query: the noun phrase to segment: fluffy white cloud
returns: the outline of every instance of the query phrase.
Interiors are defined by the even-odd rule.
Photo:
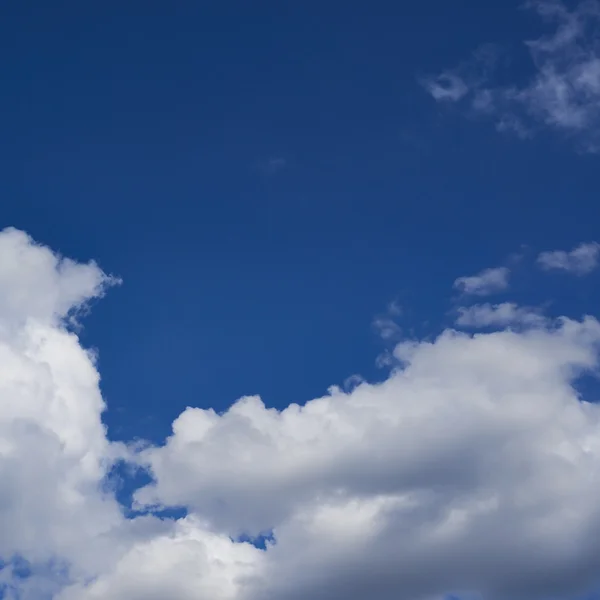
[[[505,267],[494,268],[486,269],[473,276],[464,276],[455,280],[454,287],[464,293],[469,294],[482,296],[487,295],[504,290],[508,287],[508,281],[510,273],[509,269]]]
[[[76,266],[84,273],[69,306],[58,301],[42,310],[36,296],[43,291],[58,299],[66,288],[58,259],[20,233],[0,232],[0,265],[15,260],[0,289],[0,526],[0,555],[6,560],[17,553],[34,564],[33,576],[19,580],[0,570],[0,582],[19,587],[19,598],[29,600],[299,600],[308,597],[325,600],[440,598],[449,593],[477,595],[484,598],[570,598],[596,584],[600,560],[600,406],[582,401],[574,385],[580,375],[599,368],[600,324],[593,318],[533,322],[523,330],[470,335],[449,329],[432,341],[403,341],[393,351],[400,366],[381,384],[362,382],[346,393],[335,387],[325,396],[280,410],[266,408],[259,397],[242,398],[222,414],[190,407],[175,420],[172,434],[161,447],[149,447],[128,456],[151,470],[155,481],[135,494],[139,506],[185,506],[190,513],[183,519],[166,519],[146,515],[127,520],[102,484],[111,462],[124,451],[107,441],[100,417],[103,408],[94,361],[62,323],[73,307],[100,293],[107,280],[94,264]],[[272,531],[274,538],[264,551],[238,539],[239,534],[254,535]],[[485,317],[500,324],[499,315],[521,313],[513,304],[509,310],[491,306]],[[37,289],[25,266],[40,264]]]
[[[83,570],[96,564],[105,544],[102,537],[120,521],[120,511],[115,499],[102,493],[100,484],[114,449],[108,444],[100,418],[104,405],[98,386],[99,379],[92,355],[81,348],[76,336],[60,324],[73,311],[81,310],[88,300],[101,295],[110,281],[94,263],[85,265],[59,259],[46,248],[35,245],[24,233],[10,229],[0,233],[0,483],[0,556],[6,559],[19,554],[38,565],[57,558],[70,562],[75,561]],[[97,549],[91,550],[90,540],[97,541]]]
[[[267,550],[261,578],[248,591],[249,598],[361,598],[369,592],[377,598],[435,597],[451,591],[475,591],[487,597],[542,597],[563,588],[565,593],[592,581],[600,562],[596,558],[600,512],[594,499],[600,488],[599,407],[581,403],[571,384],[578,374],[597,365],[600,324],[592,318],[579,322],[564,320],[557,327],[471,336],[448,330],[433,342],[403,343],[395,351],[406,366],[380,385],[362,384],[348,395],[334,389],[331,395],[280,411],[266,408],[258,397],[243,398],[222,415],[204,409],[188,409],[174,422],[173,435],[164,447],[145,450],[142,459],[150,464],[157,482],[137,493],[139,502],[186,506],[207,517],[211,529],[232,534],[274,529],[277,544]]]
[[[190,517],[173,523],[168,531],[157,533],[154,537],[133,543],[109,571],[89,584],[79,584],[66,588],[59,596],[57,600],[164,600],[168,598],[175,600],[235,600],[244,596],[244,592],[259,575],[265,558],[264,553],[249,543],[237,543],[225,536],[212,533],[197,519]]]
[[[524,326],[541,325],[545,318],[533,309],[518,306],[514,303],[506,302],[494,305],[488,303],[475,305],[468,307],[462,307],[457,310],[459,314],[456,320],[456,324],[463,327],[506,327],[512,325],[520,325]]]
[[[499,130],[515,132],[519,137],[530,137],[539,126],[546,126],[574,137],[584,150],[598,151],[600,139],[600,49],[598,31],[600,20],[600,3],[596,0],[583,0],[572,10],[559,0],[532,0],[526,5],[536,11],[542,19],[554,26],[553,34],[525,42],[532,60],[534,71],[528,82],[522,85],[496,87],[490,80],[489,61],[483,63],[477,55],[469,66],[469,72],[462,68],[425,81],[424,88],[438,101],[466,101],[474,112],[493,118]]]
[[[102,296],[106,287],[119,281],[104,274],[93,262],[86,265],[79,264],[69,259],[59,257],[47,248],[35,244],[24,232],[11,228],[3,230],[0,238],[0,290],[0,320],[4,325],[15,324],[21,325],[24,320],[32,319],[47,325],[55,325],[70,313],[78,311],[92,298]]]
[[[584,275],[589,273],[597,267],[600,256],[600,244],[594,242],[590,243],[583,243],[568,252],[564,251],[552,251],[542,252],[538,257],[537,262],[544,270],[561,270],[580,275]]]

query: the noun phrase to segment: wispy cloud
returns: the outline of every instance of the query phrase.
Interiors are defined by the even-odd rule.
[[[522,138],[531,136],[542,127],[550,128],[573,137],[581,148],[588,151],[600,151],[600,38],[597,31],[600,21],[600,3],[596,0],[583,0],[571,11],[559,0],[534,0],[526,4],[527,8],[536,11],[543,20],[554,28],[551,34],[523,42],[529,51],[534,72],[524,85],[494,86],[488,61],[484,65],[478,55],[468,65],[444,71],[441,75],[424,80],[423,85],[436,101],[464,102],[471,112],[492,118],[498,130],[512,132]]]
[[[560,250],[542,252],[538,257],[537,262],[542,269],[547,270],[560,270],[569,272],[578,275],[584,275],[589,273],[597,267],[600,257],[600,244],[594,242],[581,244],[569,252]]]
[[[373,327],[378,334],[382,339],[390,341],[394,340],[396,341],[400,339],[402,335],[402,329],[397,322],[396,319],[402,315],[402,306],[395,300],[388,304],[386,312],[373,320]]]
[[[392,318],[381,317],[374,320],[373,326],[378,334],[385,340],[391,340],[401,337],[402,330],[400,327]]]
[[[445,72],[433,78],[424,79],[422,83],[427,90],[433,97],[436,101],[458,101],[468,94],[469,90],[468,86],[460,76],[447,72]]]
[[[516,303],[507,302],[494,305],[488,303],[458,308],[459,315],[455,323],[460,326],[473,328],[488,327],[506,327],[511,325],[532,326],[536,326],[542,324],[545,319],[534,309],[523,307],[519,307]]]
[[[508,288],[508,281],[510,273],[509,268],[503,267],[486,269],[473,276],[466,276],[456,279],[454,283],[454,288],[466,294],[482,296],[488,295]]]

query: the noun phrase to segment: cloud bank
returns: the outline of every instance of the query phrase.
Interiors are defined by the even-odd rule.
[[[423,79],[422,84],[437,102],[461,102],[471,113],[492,119],[499,131],[509,131],[523,138],[530,137],[543,127],[571,137],[582,150],[595,152],[600,149],[600,39],[598,28],[600,21],[600,3],[596,0],[582,0],[571,10],[560,0],[532,0],[524,5],[538,14],[540,18],[552,28],[552,33],[524,43],[529,53],[533,71],[526,84],[495,86],[492,75],[496,72],[491,66],[490,53],[479,53],[464,65],[449,69],[436,76]]]
[[[95,265],[64,261],[17,230],[0,232],[0,526],[1,586],[5,598],[75,600],[266,600],[440,599],[449,595],[498,599],[572,598],[597,586],[600,561],[600,408],[577,392],[578,377],[598,371],[600,324],[594,317],[522,320],[518,331],[503,328],[522,313],[517,305],[487,306],[469,314],[469,324],[494,323],[496,331],[474,335],[450,328],[431,340],[403,340],[393,349],[397,365],[382,383],[361,382],[346,393],[334,385],[325,396],[279,410],[269,408],[256,396],[241,398],[222,414],[190,406],[175,421],[166,443],[137,450],[108,441],[101,419],[104,406],[94,359],[67,325],[69,316],[103,293],[112,281]],[[105,482],[112,466],[122,458],[149,470],[154,480],[134,494],[138,513],[128,517]],[[159,518],[157,508],[186,507],[187,517]],[[242,540],[268,534],[265,549]]]

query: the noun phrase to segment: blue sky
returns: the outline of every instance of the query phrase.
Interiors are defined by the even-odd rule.
[[[0,22],[2,44],[0,112],[1,228],[15,227],[55,252],[83,263],[94,260],[104,272],[123,279],[99,301],[94,300],[79,332],[82,347],[97,349],[109,442],[147,441],[153,446],[141,459],[110,450],[152,470],[158,484],[139,501],[169,506],[185,505],[192,514],[206,515],[211,506],[202,489],[179,489],[168,477],[182,467],[175,458],[157,454],[178,417],[187,432],[186,406],[223,412],[240,397],[259,394],[266,406],[280,410],[324,395],[356,374],[372,382],[390,381],[390,365],[381,356],[405,357],[395,346],[409,340],[432,342],[474,303],[515,303],[483,328],[508,335],[509,327],[560,335],[542,317],[597,315],[598,155],[600,84],[596,3],[535,2],[529,11],[513,0],[415,3],[371,2],[125,2],[19,2],[5,1]],[[470,293],[455,280],[499,268],[509,270],[492,299]],[[273,529],[266,516],[250,511],[239,525],[227,510],[214,517],[215,527],[245,533]],[[255,498],[252,491],[215,484],[220,502],[230,494]],[[505,591],[491,576],[478,591],[492,598]],[[400,586],[421,590],[417,581],[389,583],[380,600]],[[328,599],[351,584],[339,581]],[[584,387],[592,396],[597,389],[591,378]],[[185,475],[209,483],[213,475]],[[538,589],[524,575],[522,589]],[[87,288],[80,301],[100,295]],[[96,589],[89,599],[104,599]]]
[[[370,323],[395,298],[412,311],[415,327],[446,310],[446,289],[457,276],[502,261],[524,243],[536,250],[571,246],[595,236],[597,158],[577,155],[570,146],[548,134],[525,142],[435,105],[417,80],[466,59],[480,45],[495,42],[515,53],[514,78],[530,69],[521,41],[541,34],[540,20],[519,10],[519,3],[441,2],[403,7],[394,3],[256,4],[183,1],[172,6],[162,3],[43,4],[10,2],[4,7],[0,34],[7,50],[1,73],[7,89],[0,100],[2,119],[2,224],[19,227],[63,254],[84,260],[93,258],[106,270],[122,277],[125,283],[96,308],[86,323],[85,340],[101,350],[103,389],[114,410],[110,435],[164,437],[166,425],[190,402],[224,407],[243,393],[261,393],[274,406],[312,397],[355,372],[376,376],[372,363],[380,348]]]

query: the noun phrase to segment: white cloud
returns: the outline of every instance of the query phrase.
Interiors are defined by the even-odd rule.
[[[600,257],[600,244],[594,242],[581,244],[569,252],[563,251],[549,251],[540,253],[537,260],[538,264],[545,270],[563,270],[578,275],[585,275],[597,268]]]
[[[513,325],[530,326],[541,325],[544,320],[543,316],[533,309],[518,306],[514,303],[508,302],[494,305],[488,303],[475,305],[468,307],[462,307],[458,309],[459,314],[456,320],[456,324],[463,327],[507,327]]]
[[[456,279],[454,283],[454,287],[466,294],[483,296],[504,290],[508,287],[508,280],[510,273],[509,269],[505,267],[494,268],[486,269],[473,276],[466,276]]]
[[[94,263],[85,265],[59,259],[46,248],[35,245],[24,233],[10,229],[0,233],[0,482],[0,556],[7,559],[17,553],[40,565],[58,556],[84,569],[102,562],[101,555],[107,544],[109,532],[120,522],[120,510],[115,499],[102,493],[99,487],[114,449],[107,441],[100,416],[105,407],[98,388],[99,378],[91,354],[82,349],[76,336],[65,329],[61,322],[74,310],[81,310],[89,299],[100,296],[111,281]],[[93,551],[89,543],[93,540],[97,544]]]
[[[595,0],[583,0],[571,11],[559,0],[535,0],[528,3],[528,7],[536,11],[543,20],[555,27],[550,35],[525,42],[533,64],[534,72],[524,85],[493,86],[487,64],[484,69],[477,56],[472,62],[469,74],[462,74],[460,69],[452,76],[462,93],[441,95],[433,85],[424,85],[436,100],[468,101],[472,111],[493,118],[499,130],[515,132],[519,137],[530,137],[537,128],[544,126],[571,135],[584,150],[597,151],[600,138],[600,47],[598,31],[600,20],[600,4]],[[479,65],[479,76],[472,75]]]
[[[235,543],[226,536],[209,532],[203,523],[192,517],[173,522],[169,530],[157,533],[153,538],[133,543],[110,570],[89,585],[77,584],[65,589],[57,600],[235,600],[244,596],[244,590],[260,573],[265,558],[264,553],[248,543]]]
[[[594,499],[600,488],[594,473],[600,473],[600,410],[594,405],[582,405],[571,383],[578,373],[596,366],[600,326],[593,318],[578,322],[564,320],[558,327],[472,336],[447,331],[434,341],[399,345],[395,353],[407,366],[380,385],[363,384],[347,395],[340,392],[280,411],[266,408],[257,396],[242,399],[221,416],[207,410],[189,408],[174,422],[173,435],[164,447],[148,449],[141,458],[152,466],[157,482],[137,493],[139,502],[183,505],[209,518],[209,528],[231,534],[274,529],[277,543],[265,552],[258,579],[247,589],[246,598],[362,598],[369,591],[378,598],[438,597],[447,592],[462,590],[480,591],[485,597],[544,597],[560,589],[567,593],[594,580],[598,566],[600,512]]]
[[[80,310],[89,299],[103,295],[104,290],[107,286],[119,282],[114,278],[108,277],[93,263],[82,265],[67,259],[60,258],[45,247],[38,246],[23,232],[10,228],[3,231],[0,237],[0,255],[4,258],[0,264],[0,319],[5,323],[12,322],[20,324],[25,319],[34,319],[47,325],[53,324],[66,317],[69,312]]]
[[[107,441],[100,417],[103,408],[94,361],[62,324],[71,307],[59,300],[40,306],[38,293],[61,299],[67,289],[75,307],[101,292],[105,277],[94,264],[77,266],[86,285],[69,286],[52,254],[19,233],[0,232],[0,264],[10,263],[0,286],[0,488],[0,556],[6,559],[18,553],[36,565],[32,577],[20,581],[1,571],[0,580],[18,586],[23,600],[299,600],[307,597],[324,600],[439,598],[450,593],[473,593],[485,598],[571,598],[595,584],[600,563],[600,406],[581,402],[575,385],[578,375],[597,369],[600,350],[600,324],[593,318],[533,323],[523,330],[471,335],[448,330],[431,341],[402,342],[393,352],[403,366],[378,385],[362,382],[345,393],[335,386],[323,397],[279,410],[266,408],[259,397],[242,398],[223,413],[189,407],[173,422],[173,432],[163,446],[143,448],[133,459],[150,468],[156,480],[135,494],[139,505],[186,506],[190,514],[182,519],[125,518],[111,494],[101,490],[109,465],[124,449]],[[273,530],[275,541],[262,551],[236,538]],[[512,304],[510,310],[491,307],[486,314],[499,325],[522,310]]]

